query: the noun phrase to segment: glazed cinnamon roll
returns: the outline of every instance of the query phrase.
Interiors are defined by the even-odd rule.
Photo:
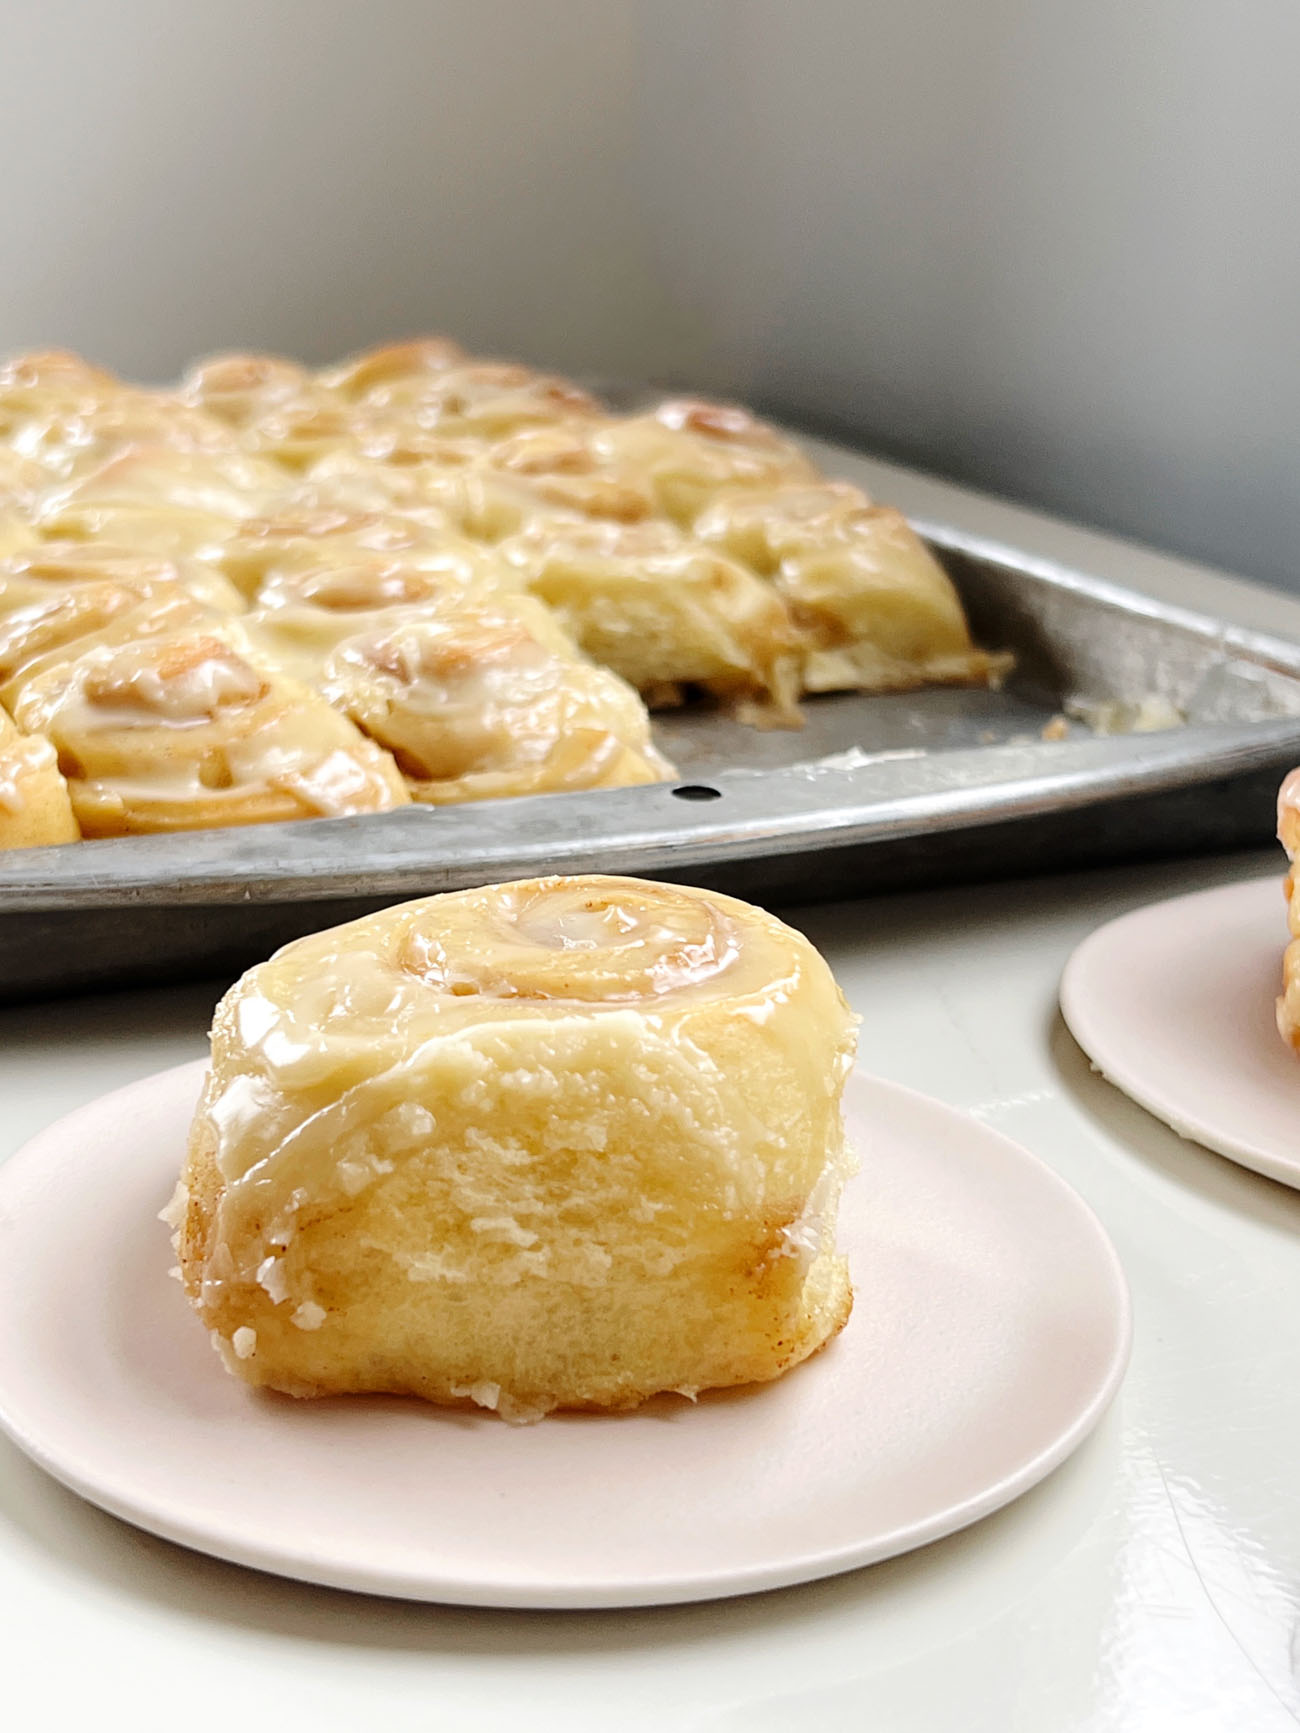
[[[222,620],[175,581],[137,579],[134,583],[106,580],[67,586],[37,585],[21,576],[11,578],[0,566],[0,701],[12,708],[27,685],[46,670],[71,661],[100,645],[123,645],[167,633],[204,628]]]
[[[266,512],[285,490],[285,472],[241,452],[218,455],[176,450],[161,444],[130,448],[42,500],[33,520],[41,534],[52,539],[112,542],[142,553],[209,558],[243,520]]]
[[[0,708],[0,850],[65,843],[79,840],[80,834],[71,806],[67,785],[58,768],[57,755],[50,741],[42,736],[21,734],[5,711]]]
[[[746,569],[661,521],[632,525],[543,519],[500,546],[502,556],[522,573],[532,594],[548,605],[586,653],[658,702],[681,695],[682,686],[696,686],[723,698],[760,700],[783,721],[798,721],[798,640],[780,596]]]
[[[238,591],[222,573],[201,561],[142,553],[104,541],[33,541],[9,553],[0,564],[0,612],[6,611],[6,597],[19,594],[33,599],[61,590],[108,582],[153,594],[159,585],[179,587],[192,595],[196,602],[217,613],[235,615],[244,612],[245,603]]]
[[[259,665],[241,650],[233,627],[160,634],[121,645],[102,644],[71,661],[57,663],[25,682],[14,704],[14,718],[25,731],[46,733],[56,747],[82,833],[91,837],[194,829],[381,811],[409,802],[394,763],[308,689]]]
[[[394,395],[400,397],[418,388],[418,382],[440,374],[465,362],[465,353],[456,343],[444,337],[424,337],[375,347],[352,356],[316,375],[320,383],[349,402],[369,401],[382,406]]]
[[[542,606],[526,597],[489,603],[465,602],[428,617],[404,616],[381,630],[347,639],[328,659],[319,686],[325,697],[396,758],[414,800],[428,804],[634,785],[668,779],[674,772],[651,743],[648,717],[635,692],[614,674],[584,661]]]
[[[555,1408],[625,1409],[651,1396],[772,1380],[813,1353],[843,1326],[852,1303],[847,1268],[834,1248],[838,1197],[848,1166],[839,1101],[854,1049],[854,1021],[825,963],[801,934],[742,902],[689,888],[596,877],[526,881],[413,902],[292,944],[242,978],[217,1008],[209,1077],[171,1209],[184,1289],[230,1371],[248,1382],[300,1396],[391,1391],[532,1420]]]
[[[426,573],[445,588],[518,588],[518,583],[492,554],[465,539],[436,510],[410,513],[353,510],[310,501],[284,501],[273,514],[244,521],[213,557],[243,596],[256,598],[265,586],[278,580],[337,567],[354,568],[380,560]]]
[[[599,402],[572,382],[519,364],[484,361],[462,361],[443,368],[420,368],[400,375],[393,373],[361,396],[361,420],[367,420],[376,431],[389,424],[399,431],[408,428],[434,432],[443,437],[498,440],[523,428],[602,414]]]
[[[817,480],[815,468],[793,443],[743,408],[691,399],[668,400],[646,415],[611,419],[591,431],[592,452],[611,469],[633,475],[650,487],[658,510],[675,522],[688,527],[722,490],[743,487],[765,487]]]
[[[267,354],[222,353],[210,357],[192,366],[183,377],[177,391],[178,400],[208,414],[240,431],[281,405],[298,402],[315,388],[312,374],[305,367],[285,358]]]
[[[986,681],[997,676],[1008,660],[974,648],[960,600],[946,572],[899,511],[872,505],[860,491],[846,484],[822,483],[773,489],[753,488],[722,493],[697,519],[693,533],[704,542],[726,550],[769,579],[789,610],[802,642],[801,681],[805,691],[906,689],[928,683]]]
[[[1277,810],[1278,837],[1291,863],[1284,882],[1290,940],[1283,957],[1283,992],[1276,1005],[1277,1023],[1282,1038],[1300,1054],[1300,879],[1296,871],[1297,858],[1300,854],[1300,770],[1295,770],[1285,779],[1279,791]]]
[[[330,656],[350,639],[379,631],[408,619],[432,618],[463,603],[472,591],[459,571],[438,571],[377,558],[277,573],[261,587],[256,605],[240,622],[251,640],[276,666],[314,688],[322,683]]]

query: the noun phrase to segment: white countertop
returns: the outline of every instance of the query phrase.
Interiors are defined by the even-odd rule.
[[[1146,900],[1281,869],[1273,853],[819,907],[794,917],[825,951],[862,1019],[861,1056],[868,1069],[941,1098],[1004,1130],[1058,1169],[1092,1204],[1116,1241],[1133,1289],[1137,1325],[1133,1363],[1116,1409],[1066,1467],[1003,1513],[922,1552],[835,1580],[740,1601],[633,1613],[505,1614],[377,1601],[292,1584],[199,1557],[135,1531],[77,1500],[0,1440],[0,1648],[3,1700],[34,1727],[332,1730],[384,1725],[478,1730],[695,1729],[888,1729],[890,1733],[1272,1733],[1300,1722],[1300,1257],[1300,1195],[1183,1142],[1093,1076],[1055,1011],[1056,980],[1073,945],[1099,922]],[[71,1107],[136,1077],[202,1053],[215,988],[187,988],[0,1011],[0,1157]]]

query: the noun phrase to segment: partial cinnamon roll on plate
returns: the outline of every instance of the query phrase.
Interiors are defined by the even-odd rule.
[[[424,899],[291,944],[237,982],[216,1012],[211,1070],[170,1217],[186,1292],[230,1371],[249,1382],[298,1396],[391,1391],[532,1420],[555,1408],[630,1408],[653,1394],[769,1381],[818,1350],[844,1325],[852,1302],[847,1268],[835,1248],[836,1203],[848,1168],[839,1099],[853,1056],[855,1022],[825,962],[803,937],[764,911],[697,889],[596,876],[527,881]]]

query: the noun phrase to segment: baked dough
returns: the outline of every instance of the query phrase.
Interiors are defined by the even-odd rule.
[[[210,558],[243,520],[264,513],[284,493],[285,472],[238,451],[217,456],[156,445],[131,446],[78,479],[44,496],[33,518],[43,538],[107,542],[143,553]]]
[[[820,1348],[845,1322],[852,1302],[846,1264],[833,1248],[838,1196],[848,1166],[839,1106],[856,1024],[823,960],[803,937],[759,909],[701,890],[618,878],[542,879],[423,899],[293,943],[244,976],[217,1008],[210,1073],[171,1210],[184,1288],[229,1369],[245,1381],[300,1396],[391,1391],[532,1420],[554,1408],[628,1408],[653,1395],[772,1380]]]
[[[305,682],[288,708],[300,730],[321,722],[323,751],[343,750],[321,696],[401,760],[380,760],[390,795],[401,777],[422,802],[622,786],[673,774],[651,743],[646,709],[702,691],[754,723],[798,725],[803,693],[998,679],[1007,661],[974,648],[954,586],[906,521],[844,485],[824,482],[797,445],[741,407],[677,398],[635,415],[618,415],[570,380],[513,363],[473,357],[441,337],[377,347],[318,372],[275,355],[226,354],[197,364],[173,390],[140,389],[63,351],[37,352],[0,365],[0,696],[18,704],[35,683],[48,695],[84,656],[124,658],[131,642],[206,634],[272,681]],[[264,813],[216,789],[185,807],[184,825]]]
[[[246,604],[237,590],[218,569],[199,561],[148,554],[100,540],[89,542],[32,541],[12,550],[0,565],[0,612],[8,611],[8,598],[19,594],[33,598],[90,583],[110,582],[147,591],[161,584],[178,586],[192,595],[196,601],[214,612],[232,615],[243,613]]]
[[[409,800],[393,762],[307,688],[260,665],[246,652],[236,626],[219,622],[210,627],[158,634],[123,644],[102,643],[69,661],[57,661],[24,683],[12,710],[21,729],[48,734],[57,749],[80,828],[89,837],[186,830],[388,810]]]
[[[477,590],[464,571],[454,566],[439,570],[373,556],[335,565],[307,565],[302,571],[279,570],[261,586],[256,605],[241,622],[251,641],[274,665],[313,686],[321,685],[330,655],[349,639],[380,631],[401,620],[431,618],[465,603]],[[494,591],[485,585],[480,593],[485,597]]]
[[[593,427],[590,438],[593,454],[612,469],[636,476],[650,487],[659,512],[688,528],[721,491],[743,487],[770,488],[790,482],[815,482],[818,473],[797,447],[744,408],[696,399],[671,399],[644,415],[610,419]]]
[[[668,779],[674,771],[651,744],[647,714],[635,692],[613,673],[583,660],[542,605],[526,597],[477,604],[466,601],[430,616],[399,608],[382,629],[347,639],[328,657],[319,689],[364,732],[393,754],[414,799],[427,804],[628,786]]]
[[[0,701],[13,709],[25,687],[47,670],[68,663],[100,645],[121,646],[163,634],[206,628],[222,618],[198,602],[182,585],[166,579],[119,582],[109,579],[65,587],[37,586],[22,577],[5,577],[0,567]]]
[[[655,703],[680,697],[683,685],[697,686],[721,698],[764,702],[783,721],[797,720],[799,641],[781,598],[750,571],[662,521],[628,525],[581,520],[542,520],[501,545],[501,555],[522,574],[532,594],[546,603],[589,656],[620,674]]]
[[[1300,882],[1296,870],[1297,858],[1300,854],[1300,770],[1294,770],[1284,781],[1279,791],[1277,811],[1279,838],[1291,862],[1284,884],[1290,940],[1283,957],[1283,994],[1277,1001],[1276,1012],[1279,1031],[1285,1041],[1300,1055]]]
[[[212,557],[243,596],[256,599],[265,585],[281,577],[369,563],[378,558],[429,574],[442,589],[519,588],[518,582],[491,551],[475,545],[452,528],[442,514],[429,509],[406,512],[354,510],[313,501],[285,503],[274,515],[245,520]]]
[[[0,708],[0,850],[67,843],[80,839],[80,832],[72,810],[67,785],[58,768],[57,755],[51,741],[40,735],[22,735],[6,712]]]
[[[981,652],[972,644],[963,608],[950,578],[900,512],[872,504],[859,490],[843,483],[723,491],[696,520],[693,533],[702,541],[731,553],[768,579],[785,604],[801,638],[801,687],[812,693],[851,689],[890,692],[932,683],[987,682],[1006,670],[1008,659]]]

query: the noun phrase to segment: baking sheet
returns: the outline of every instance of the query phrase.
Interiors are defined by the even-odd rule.
[[[131,838],[0,855],[0,998],[234,971],[289,937],[399,897],[540,872],[601,870],[693,879],[776,904],[874,889],[1255,844],[1271,833],[1276,782],[1300,752],[1300,628],[1294,639],[1130,589],[1109,576],[1132,559],[1125,544],[1090,535],[1095,570],[1084,571],[970,527],[994,502],[948,489],[949,517],[913,515],[960,587],[981,644],[1016,653],[1016,671],[1001,690],[945,689],[880,697],[840,695],[808,700],[803,731],[755,731],[710,708],[667,713],[656,721],[660,742],[682,771],[677,784],[173,836]],[[1185,567],[1187,591],[1208,590],[1240,618],[1300,615],[1284,598],[1262,609],[1258,590]],[[816,451],[828,473],[854,475],[852,453]],[[926,482],[929,500],[944,503],[944,485]],[[1176,580],[1180,563],[1164,560],[1161,575]],[[1133,722],[1177,724],[1133,733]]]

